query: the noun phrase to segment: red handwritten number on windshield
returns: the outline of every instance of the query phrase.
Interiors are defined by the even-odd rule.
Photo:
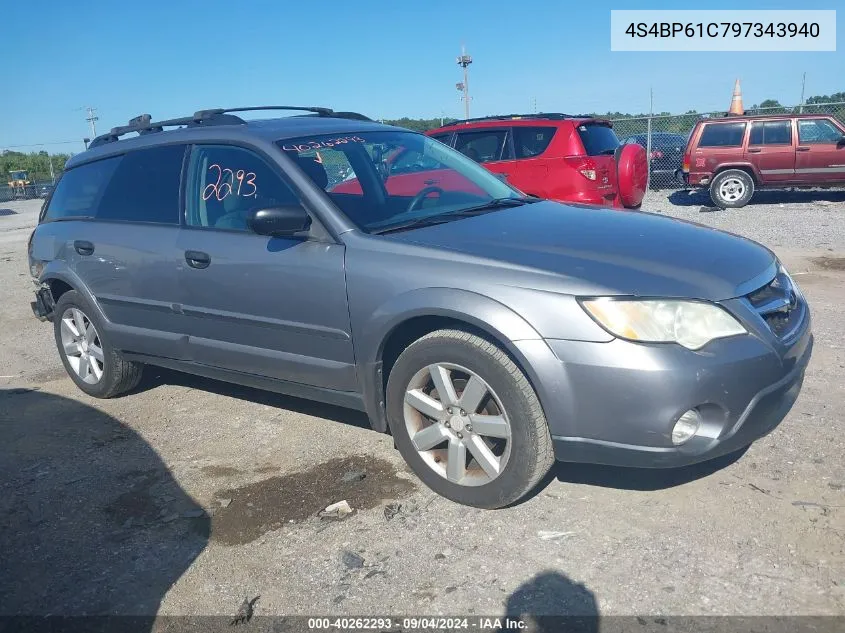
[[[234,195],[246,197],[257,197],[257,187],[255,182],[256,174],[250,171],[240,170],[235,171],[229,168],[223,168],[216,163],[209,166],[208,171],[217,170],[218,174],[215,182],[209,183],[203,188],[202,198],[205,202],[213,196],[220,202],[230,195]],[[252,187],[249,191],[244,188],[245,184]]]

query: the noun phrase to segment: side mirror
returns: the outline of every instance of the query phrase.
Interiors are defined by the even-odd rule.
[[[260,209],[250,212],[247,222],[250,229],[257,234],[275,237],[288,237],[307,230],[311,224],[311,218],[303,207],[297,205],[287,205]]]

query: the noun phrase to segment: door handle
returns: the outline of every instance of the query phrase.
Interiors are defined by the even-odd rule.
[[[810,151],[810,147],[804,146],[798,146],[796,149],[796,151]]]
[[[93,254],[95,249],[94,244],[88,241],[80,240],[76,240],[74,243],[74,248],[79,255],[85,256],[89,256]]]
[[[190,267],[198,269],[203,269],[208,267],[211,262],[210,256],[206,253],[198,251],[189,250],[185,252],[185,260]]]
[[[759,153],[762,151],[761,148],[750,148],[746,151],[749,153]]]

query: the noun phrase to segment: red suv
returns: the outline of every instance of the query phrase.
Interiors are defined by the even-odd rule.
[[[684,155],[682,171],[688,184],[697,187],[708,187],[714,204],[722,208],[734,208],[746,206],[757,188],[827,187],[845,185],[845,129],[833,116],[808,114],[803,115],[737,116],[699,121],[691,132]]]
[[[595,118],[543,113],[530,115],[508,115],[466,120],[425,132],[430,136],[451,146],[498,174],[519,190],[538,197],[566,202],[575,202],[606,206],[636,208],[640,206],[647,185],[648,169],[645,152],[638,144],[621,146],[610,122]]]

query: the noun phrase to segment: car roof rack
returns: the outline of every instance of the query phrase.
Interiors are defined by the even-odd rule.
[[[253,106],[251,107],[206,109],[195,112],[193,116],[153,122],[150,114],[142,114],[132,118],[127,125],[113,128],[108,132],[93,139],[88,146],[89,149],[108,143],[118,141],[120,137],[134,132],[140,135],[161,132],[167,127],[189,127],[219,125],[238,125],[248,123],[244,119],[231,113],[238,112],[273,110],[298,111],[308,112],[310,116],[330,117],[370,121],[365,115],[354,112],[335,112],[330,108],[306,106]]]
[[[468,123],[486,121],[501,121],[510,120],[533,119],[561,120],[587,118],[594,118],[594,116],[585,114],[579,115],[575,115],[560,113],[533,113],[529,114],[517,114],[497,115],[460,120],[447,124],[441,127],[446,127]]]

